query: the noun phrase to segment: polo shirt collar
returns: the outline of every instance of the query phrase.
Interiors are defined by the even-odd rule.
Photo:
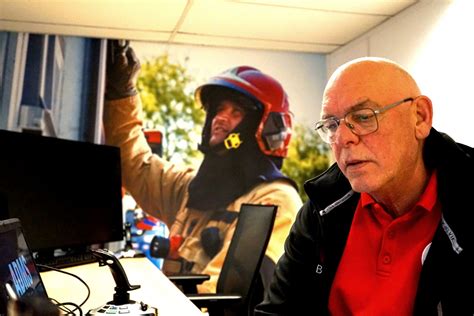
[[[433,210],[437,200],[437,173],[435,170],[431,175],[427,185],[423,193],[414,208],[421,208],[429,212]],[[360,198],[361,207],[369,209],[371,205],[378,204],[367,192],[362,192]]]

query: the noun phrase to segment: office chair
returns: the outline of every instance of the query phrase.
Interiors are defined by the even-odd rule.
[[[278,206],[270,205],[264,205],[242,204],[234,233],[217,282],[216,293],[204,294],[196,294],[196,285],[208,279],[209,275],[190,275],[190,279],[183,275],[168,276],[171,281],[182,288],[189,299],[199,308],[206,308],[210,316],[253,315],[253,309],[256,302],[252,301],[253,292],[259,279],[259,271],[271,234]]]

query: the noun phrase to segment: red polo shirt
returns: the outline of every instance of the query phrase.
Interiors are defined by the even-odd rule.
[[[413,308],[420,272],[434,234],[441,218],[441,209],[437,197],[437,173],[433,173],[424,192],[419,201],[410,211],[397,218],[393,218],[376,202],[368,194],[362,193],[352,224],[342,258],[340,263],[330,292],[329,307],[331,314],[335,316],[350,315],[385,315],[412,315]]]

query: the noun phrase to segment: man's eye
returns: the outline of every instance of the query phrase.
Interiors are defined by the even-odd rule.
[[[338,125],[336,121],[332,120],[327,122],[323,125],[323,129],[326,131],[332,132],[336,130],[338,127]]]
[[[374,116],[374,114],[372,113],[354,113],[351,117],[353,122],[358,123],[367,123],[367,122],[372,120]]]
[[[232,116],[235,118],[240,118],[245,116],[243,115],[245,115],[243,111],[238,110],[234,110],[232,113]]]

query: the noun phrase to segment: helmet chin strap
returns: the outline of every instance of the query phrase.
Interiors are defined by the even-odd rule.
[[[240,147],[240,146],[243,142],[240,137],[240,133],[230,133],[223,142],[226,149],[230,150],[231,149],[236,149]]]
[[[225,154],[225,152],[232,150],[238,149],[244,141],[240,138],[240,133],[229,133],[229,135],[225,138],[223,142],[212,146],[199,144],[199,150],[205,154],[210,153],[214,153],[220,155]]]

